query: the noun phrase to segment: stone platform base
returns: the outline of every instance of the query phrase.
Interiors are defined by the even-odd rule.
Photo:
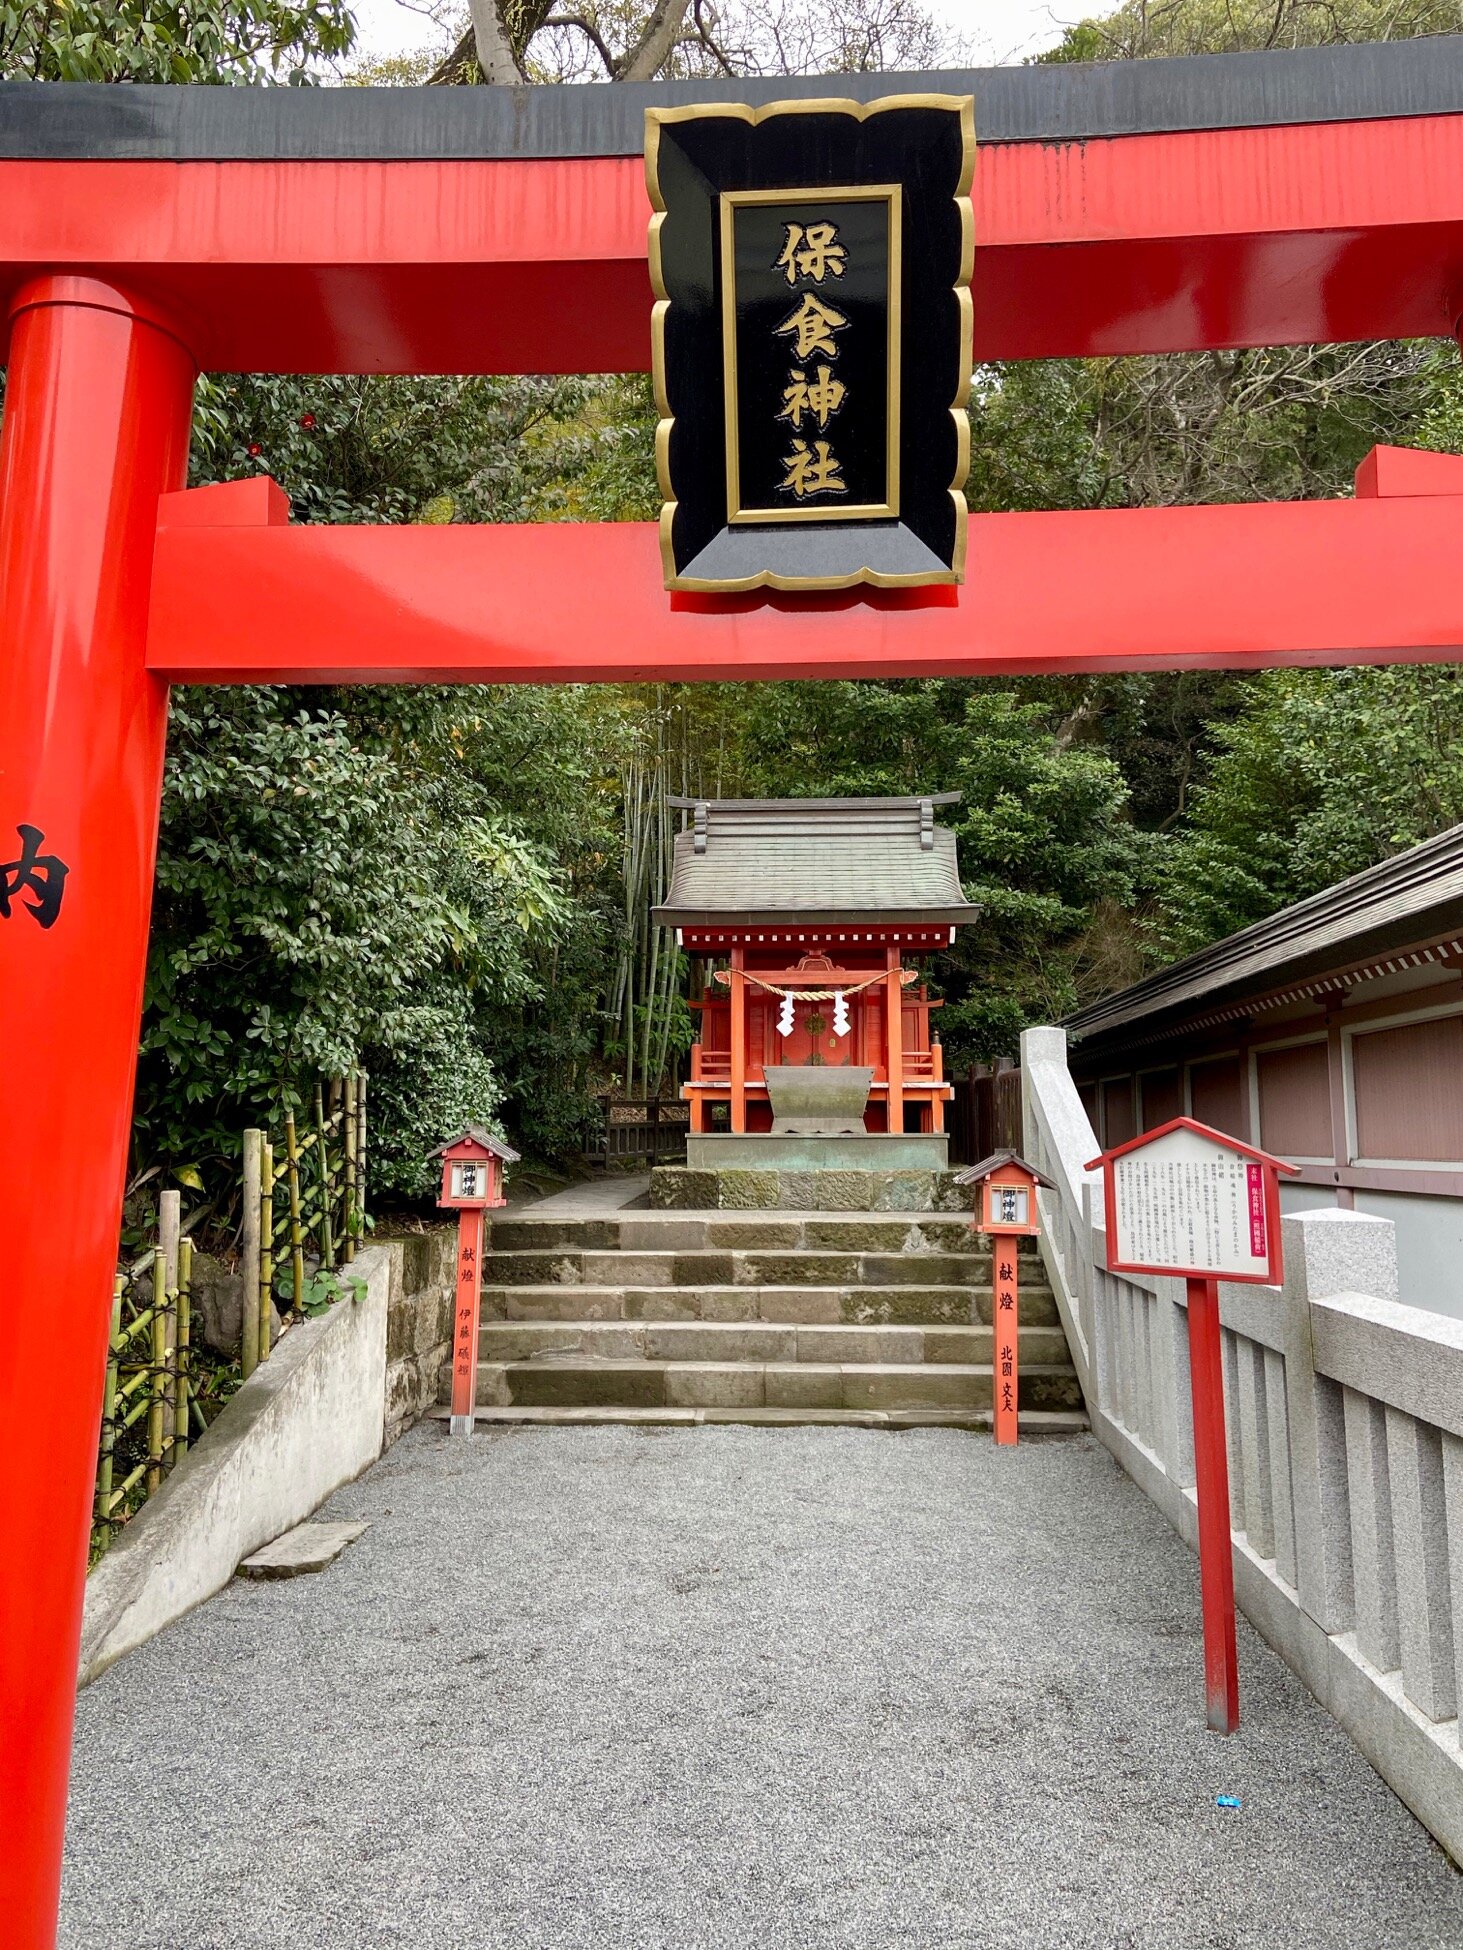
[[[747,1170],[787,1173],[923,1171],[927,1173],[944,1172],[948,1167],[948,1137],[944,1134],[894,1134],[862,1132],[833,1135],[756,1133],[734,1135],[727,1133],[690,1134],[687,1138],[687,1167],[693,1170]]]
[[[971,1198],[948,1171],[909,1169],[860,1170],[852,1169],[795,1170],[661,1166],[652,1171],[649,1195],[651,1207],[687,1211],[788,1210],[802,1212],[969,1212]]]

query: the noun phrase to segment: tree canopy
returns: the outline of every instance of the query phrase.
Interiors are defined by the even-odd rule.
[[[355,23],[347,0],[12,0],[0,10],[0,77],[73,82],[227,83],[284,81],[298,84],[311,80],[321,61],[332,62],[348,54],[355,40]]]
[[[1339,43],[1394,40],[1457,32],[1463,25],[1458,0],[1123,0],[1121,5],[1068,26],[1056,48],[1038,57],[1043,62],[1088,61],[1278,50]]]

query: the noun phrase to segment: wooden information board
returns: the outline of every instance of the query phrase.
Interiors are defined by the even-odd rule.
[[[1282,1276],[1278,1174],[1298,1168],[1184,1116],[1100,1155],[1086,1169],[1103,1169],[1108,1271],[1185,1278],[1204,1637],[1207,1724],[1225,1735],[1239,1726],[1239,1707],[1219,1289],[1219,1281],[1279,1284]]]
[[[1104,1166],[1109,1269],[1113,1271],[1277,1284],[1281,1277],[1277,1172],[1297,1169],[1224,1134],[1182,1118],[1110,1151],[1093,1163]]]
[[[1109,1176],[1115,1212],[1110,1234],[1113,1268],[1191,1273],[1220,1278],[1270,1281],[1276,1216],[1269,1209],[1276,1175],[1259,1161],[1190,1128],[1178,1128],[1114,1159]]]

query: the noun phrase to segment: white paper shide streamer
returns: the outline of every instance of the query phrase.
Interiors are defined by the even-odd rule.
[[[779,1034],[785,1038],[793,1034],[795,1026],[795,1008],[794,997],[786,992],[782,997],[777,1026]]]

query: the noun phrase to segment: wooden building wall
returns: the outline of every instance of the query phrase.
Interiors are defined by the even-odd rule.
[[[1301,1165],[1300,1183],[1329,1186],[1344,1196],[1364,1190],[1463,1198],[1463,974],[1428,969],[1400,987],[1395,977],[1355,980],[1342,997],[1271,1011],[1258,1006],[1248,1018],[1227,1026],[1207,1025],[1094,1055],[1074,1046],[1071,1067],[1094,1127],[1107,1146],[1185,1113]]]

